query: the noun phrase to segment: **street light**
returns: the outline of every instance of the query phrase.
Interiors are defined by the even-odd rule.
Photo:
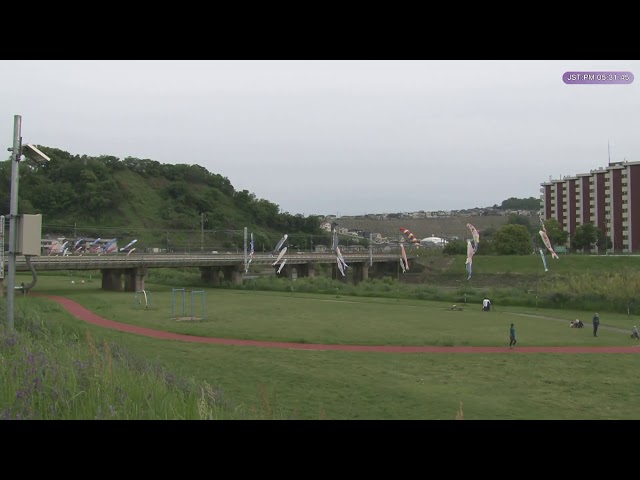
[[[12,168],[11,173],[10,196],[10,213],[9,248],[8,255],[9,259],[8,270],[7,301],[7,318],[9,331],[14,328],[14,314],[15,286],[16,262],[17,225],[18,205],[18,195],[19,163],[23,154],[26,158],[39,163],[44,163],[50,161],[50,158],[34,146],[28,143],[22,148],[21,125],[21,115],[14,115],[14,130],[13,147],[8,149],[12,154],[11,160]]]

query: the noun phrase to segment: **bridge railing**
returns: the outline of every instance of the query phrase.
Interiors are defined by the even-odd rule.
[[[117,268],[133,268],[146,266],[160,268],[164,267],[213,266],[217,265],[224,266],[244,264],[244,254],[204,254],[199,255],[189,254],[182,255],[152,254],[113,254],[110,255],[54,256],[31,257],[31,262],[36,269],[49,270],[59,270]],[[294,253],[283,256],[289,264],[314,263],[330,263],[335,262],[335,255],[331,253]],[[342,254],[346,262],[368,262],[372,257],[374,262],[395,261],[399,259],[399,254],[389,253],[375,253],[370,256],[367,252]],[[274,263],[277,257],[270,254],[255,254],[251,264],[267,265]],[[24,256],[17,256],[16,265],[18,269],[23,270],[27,269],[26,262]]]

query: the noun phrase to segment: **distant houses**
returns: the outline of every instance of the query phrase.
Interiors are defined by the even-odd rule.
[[[380,247],[387,245],[398,245],[399,235],[394,233],[398,226],[410,228],[417,234],[431,231],[439,233],[421,239],[420,244],[426,247],[435,247],[442,248],[450,241],[465,237],[466,227],[467,222],[478,225],[471,217],[485,217],[482,221],[478,218],[477,222],[485,228],[496,229],[508,221],[506,217],[513,214],[529,217],[538,215],[539,211],[505,209],[499,208],[496,204],[492,207],[476,208],[461,210],[450,210],[424,211],[371,214],[352,216],[326,216],[319,227],[326,231],[331,231],[332,225],[336,225],[337,233],[369,240],[371,234],[373,243]],[[422,231],[411,226],[420,223]],[[371,227],[382,230],[380,232],[370,232]]]
[[[400,219],[439,218],[446,218],[460,216],[507,216],[511,214],[526,216],[538,215],[538,210],[522,210],[502,209],[495,207],[485,207],[481,208],[477,208],[458,210],[448,210],[426,211],[422,210],[413,212],[383,213],[379,214],[370,214],[351,216],[341,216],[340,219],[356,220],[360,219],[373,220]],[[332,215],[326,217],[324,222],[320,225],[322,229],[331,230],[331,222],[338,217]]]

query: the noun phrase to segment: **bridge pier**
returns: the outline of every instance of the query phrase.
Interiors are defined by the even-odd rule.
[[[122,273],[123,273],[121,269],[101,269],[102,283],[102,289],[112,291],[123,291],[122,278],[121,280]]]
[[[202,281],[203,281],[214,286],[220,286],[220,275],[221,267],[200,267]]]
[[[399,266],[399,261],[385,261],[383,262],[378,262],[374,263],[373,269],[375,274],[383,276],[395,276],[398,274]]]
[[[311,278],[315,277],[315,264],[313,263],[308,263],[306,264],[302,264],[296,265],[297,277],[307,277]]]
[[[144,278],[147,273],[147,268],[143,267],[138,268],[128,269],[123,273],[125,274],[124,291],[131,292],[135,292],[140,291],[145,289],[144,282]]]
[[[226,266],[221,268],[224,276],[224,280],[230,282],[234,285],[242,285],[242,277],[240,267],[236,266]]]
[[[353,263],[353,283],[356,285],[363,281],[367,280],[368,278],[369,265],[366,263]]]

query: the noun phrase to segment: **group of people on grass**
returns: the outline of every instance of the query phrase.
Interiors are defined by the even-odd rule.
[[[598,312],[597,314],[596,312],[592,320],[593,324],[593,333],[594,337],[597,337],[597,333],[600,321]],[[583,328],[584,324],[581,320],[577,319],[569,323],[571,328]],[[633,326],[630,337],[636,339],[640,339],[640,337],[637,326]]]
[[[510,339],[509,347],[512,348],[517,344],[516,333],[514,324],[512,323],[510,327],[509,335]],[[597,333],[600,322],[599,314],[596,312],[592,320],[593,326],[593,333],[594,337],[598,337]],[[570,322],[570,328],[584,328],[584,323],[579,319]],[[630,337],[634,339],[640,340],[640,334],[637,326],[633,326]],[[483,301],[483,305],[482,307],[483,311],[489,311],[491,307],[491,301],[485,298]]]
[[[511,324],[509,334],[510,340],[509,348],[513,348],[517,342],[515,328],[514,324]],[[598,336],[598,329],[600,322],[599,314],[596,312],[592,320],[593,326],[593,332],[594,338]],[[482,311],[491,311],[491,301],[487,298],[485,298],[482,303]],[[584,328],[584,323],[579,319],[570,322],[570,328]],[[631,338],[638,339],[640,340],[640,335],[637,326],[633,326],[631,333]]]

